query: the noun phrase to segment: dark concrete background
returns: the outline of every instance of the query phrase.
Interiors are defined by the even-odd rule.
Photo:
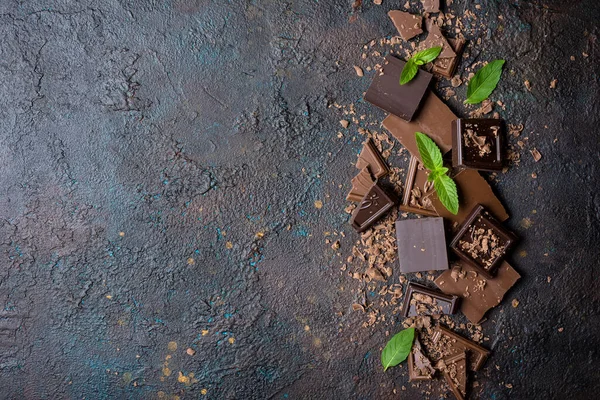
[[[349,228],[344,199],[361,139],[354,126],[338,139],[340,111],[328,108],[329,103],[353,104],[372,121],[382,120],[384,113],[360,101],[372,74],[357,78],[351,65],[359,63],[363,43],[396,34],[385,13],[405,2],[385,0],[378,7],[369,0],[352,15],[351,1],[57,0],[3,0],[0,4],[0,132],[1,154],[0,397],[8,399],[150,399],[154,398],[267,399],[422,398],[421,389],[408,384],[405,366],[383,373],[378,358],[385,331],[401,329],[395,318],[374,329],[360,328],[365,316],[351,309],[358,283],[338,270],[358,236]],[[508,224],[523,238],[512,262],[524,278],[482,326],[493,354],[477,377],[476,397],[491,399],[594,399],[600,389],[598,268],[600,232],[600,147],[598,138],[600,73],[597,38],[600,7],[596,1],[455,1],[450,8],[459,16],[470,9],[486,26],[475,24],[463,33],[470,40],[469,55],[459,70],[477,60],[507,59],[507,69],[493,97],[507,105],[500,113],[509,123],[523,123],[528,141],[520,162],[494,184],[512,216]],[[345,231],[339,256],[324,241],[325,231]],[[536,164],[527,150],[536,147],[544,157]],[[459,100],[450,102],[459,115],[467,115]],[[457,98],[464,98],[465,85],[457,89]],[[522,84],[527,78],[533,86],[530,93]],[[521,301],[517,309],[510,306],[512,297]],[[553,78],[559,79],[555,90],[548,88]],[[314,208],[314,200],[324,201],[321,209]]]

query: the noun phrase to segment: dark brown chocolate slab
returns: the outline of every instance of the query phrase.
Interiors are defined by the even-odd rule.
[[[371,174],[368,167],[366,167],[359,172],[351,181],[352,185],[352,188],[345,199],[351,201],[360,202],[368,192],[374,184]]]
[[[405,189],[400,207],[402,211],[429,216],[438,216],[429,198],[425,197],[433,188],[433,183],[427,180],[429,174],[420,161],[415,156],[411,156],[405,183]]]
[[[373,80],[365,95],[365,100],[378,107],[407,121],[412,119],[420,105],[422,100],[426,93],[432,78],[432,74],[420,69],[411,81],[403,85],[399,84],[400,74],[406,62],[388,54],[385,60],[381,71],[375,73]]]
[[[431,362],[424,353],[420,343],[417,337],[415,337],[411,351],[408,358],[409,381],[415,381],[430,380],[435,374],[435,370],[432,365]]]
[[[410,13],[397,10],[388,11],[388,15],[392,21],[402,39],[406,41],[422,33],[423,31],[421,27],[422,25],[422,17],[418,15],[410,14]]]
[[[438,217],[402,220],[396,221],[396,230],[398,250],[398,257],[400,265],[400,269],[403,273],[436,270],[446,270],[448,267],[447,248],[445,236],[443,219]]]
[[[490,353],[489,351],[476,343],[461,336],[447,328],[440,325],[438,325],[432,336],[432,341],[441,352],[442,358],[457,355],[461,353],[467,352],[468,360],[468,366],[469,370],[476,371],[480,370],[485,362]]]
[[[469,214],[450,244],[450,248],[465,262],[477,268],[486,278],[491,278],[495,275],[496,269],[500,264],[508,252],[516,243],[516,236],[499,223],[483,206],[477,205]],[[494,249],[491,245],[491,238],[486,245],[478,246],[475,251],[466,250],[463,246],[474,242],[480,230],[486,233],[490,232],[497,237],[498,243],[496,249],[500,250],[497,254],[493,254]],[[488,246],[489,250],[482,249],[482,246]],[[485,239],[481,239],[479,242],[483,243]]]
[[[457,311],[459,297],[454,295],[448,295],[436,290],[427,287],[418,283],[410,282],[407,289],[404,299],[402,314],[405,317],[432,315],[453,314]]]
[[[363,144],[363,148],[360,153],[356,164],[356,167],[361,170],[368,167],[370,171],[376,179],[386,175],[389,173],[389,168],[385,162],[382,156],[377,149],[375,145],[371,139],[367,139],[367,141]]]
[[[461,167],[482,170],[495,171],[503,169],[503,122],[501,119],[489,118],[487,119],[458,119],[452,123],[452,132],[453,146],[452,159],[453,167]]]
[[[455,73],[464,49],[467,41],[463,38],[459,38],[457,39],[448,39],[449,44],[453,49],[456,55],[455,57],[445,58],[438,58],[432,62],[432,66],[433,65],[432,69],[433,73],[439,75],[443,76],[447,78],[452,78]]]
[[[512,268],[509,263],[504,260],[496,272],[496,277],[489,279],[478,273],[478,269],[464,262],[459,262],[443,273],[433,282],[445,293],[462,297],[460,304],[461,311],[472,323],[477,324],[481,321],[487,311],[500,303],[506,293],[517,281],[520,277],[519,273]]]
[[[439,58],[449,58],[456,57],[456,54],[442,33],[438,25],[431,19],[427,19],[426,23],[428,34],[424,41],[421,42],[419,46],[419,50],[423,50],[428,49],[434,47],[441,46],[442,50],[438,57]]]
[[[440,201],[436,193],[432,192],[424,197],[429,198],[438,215],[457,224],[461,224],[466,218],[471,210],[478,204],[485,206],[499,221],[505,221],[509,216],[506,211],[500,200],[496,197],[487,181],[480,175],[478,171],[470,169],[466,169],[458,172],[453,178],[457,186],[459,199],[459,209],[456,215],[449,212]]]
[[[362,200],[358,207],[354,211],[351,220],[351,224],[358,232],[362,232],[370,227],[397,203],[395,197],[388,195],[376,182]]]
[[[443,359],[443,365],[442,372],[446,381],[452,392],[457,400],[463,400],[466,398],[467,380],[467,356],[465,352],[463,352],[450,357],[448,357]]]

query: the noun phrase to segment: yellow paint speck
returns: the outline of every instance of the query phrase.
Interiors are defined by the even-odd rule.
[[[234,344],[235,340],[235,338],[231,337],[228,339],[228,341],[230,344]]]
[[[202,336],[206,336],[209,332],[208,330],[202,330],[201,332]]]
[[[208,390],[204,388],[203,389],[202,388],[200,392],[202,395],[206,395],[208,391]]]
[[[527,257],[527,251],[523,250],[519,253],[520,257],[524,258]]]
[[[171,355],[166,355],[165,359],[167,360],[171,359]]]
[[[173,352],[177,350],[177,343],[174,341],[172,341],[168,343],[168,347],[169,351],[171,351]]]
[[[111,298],[112,300],[112,295],[106,295],[106,298],[110,300]]]
[[[125,232],[121,232],[123,231],[119,232],[119,236],[122,237],[126,236],[125,235]]]
[[[230,241],[226,242],[225,247],[228,249],[232,249],[233,247],[233,246],[232,242],[228,242]]]
[[[304,328],[305,331],[310,331],[310,326],[309,325],[305,325]]]
[[[317,200],[314,202],[314,206],[318,209],[321,209],[323,205],[323,202],[321,200]]]
[[[172,375],[171,374],[171,372],[170,368],[166,367],[163,367],[162,371],[163,375],[168,376]]]
[[[187,259],[187,264],[190,265],[194,265],[195,263],[195,262],[194,258],[191,258],[191,257]]]
[[[321,339],[317,338],[314,338],[313,341],[313,345],[318,348],[321,347],[322,344]]]
[[[189,384],[190,382],[190,378],[182,374],[181,370],[179,373],[178,380],[178,382],[186,384]]]
[[[256,238],[259,239],[263,238],[265,234],[263,231],[259,231],[261,232],[257,232],[255,235]]]

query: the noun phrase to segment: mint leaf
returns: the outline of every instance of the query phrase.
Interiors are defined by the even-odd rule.
[[[403,85],[411,81],[415,77],[418,72],[418,66],[420,66],[433,61],[438,57],[442,50],[442,47],[434,47],[418,52],[406,62],[401,73],[399,84]]]
[[[442,175],[438,175],[434,181],[434,188],[437,194],[439,199],[446,209],[455,215],[458,213],[459,205],[457,189],[455,182],[447,175],[443,174]]]
[[[448,171],[448,168],[444,167],[442,167],[432,171],[431,170],[427,178],[427,180],[431,182],[435,181],[436,178],[441,175],[445,175]]]
[[[414,78],[418,71],[418,67],[411,58],[405,64],[401,73],[399,84],[402,85],[406,84]]]
[[[426,135],[420,132],[415,132],[416,141],[417,145],[423,165],[428,169],[433,172],[443,167],[443,161],[441,152],[433,140]]]
[[[500,79],[505,61],[500,59],[491,62],[477,71],[477,72],[471,79],[468,84],[467,95],[467,99],[463,102],[466,104],[478,104],[489,97],[496,87]]]
[[[386,345],[381,354],[381,361],[385,371],[390,367],[396,366],[405,360],[408,356],[411,350],[415,333],[415,328],[409,328],[401,331],[393,336]]]

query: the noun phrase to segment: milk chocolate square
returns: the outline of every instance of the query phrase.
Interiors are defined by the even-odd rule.
[[[447,247],[446,242],[443,219],[438,217],[404,220],[400,220],[396,221],[396,227],[398,254],[400,269],[403,273],[436,270],[444,270],[448,269]]]
[[[370,190],[364,197],[359,205],[354,211],[352,215],[351,224],[358,232],[362,232],[369,228],[396,204],[396,200],[394,196],[387,194],[377,183],[372,186]]]

